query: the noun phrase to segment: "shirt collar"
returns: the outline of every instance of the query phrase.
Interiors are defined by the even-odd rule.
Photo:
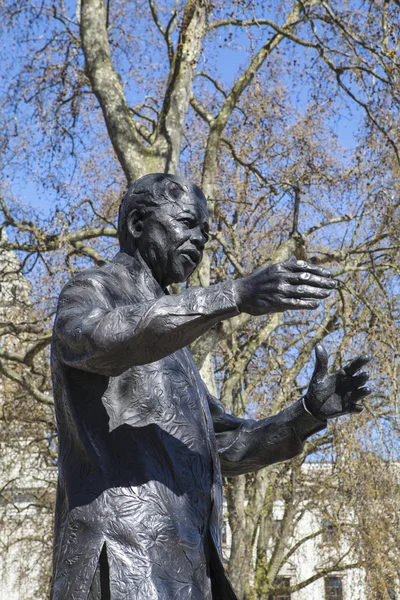
[[[137,284],[139,279],[141,279],[147,289],[157,297],[168,295],[168,291],[163,289],[156,280],[151,270],[142,257],[139,251],[136,250],[133,256],[127,254],[123,252],[120,252],[113,258],[112,263],[121,264],[127,269]]]

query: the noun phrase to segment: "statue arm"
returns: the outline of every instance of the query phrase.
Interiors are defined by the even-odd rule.
[[[114,307],[111,292],[99,274],[73,279],[61,293],[55,324],[53,342],[63,362],[70,366],[108,376],[117,376],[132,366],[154,362],[188,345],[219,321],[239,314],[235,302],[232,284],[228,282],[204,288],[191,288],[179,295],[165,296],[150,301],[146,300],[135,304]]]
[[[230,415],[225,412],[222,403],[210,396],[209,405],[213,420],[221,466],[222,474],[229,477],[258,470],[273,463],[291,459],[302,452],[305,440],[310,436],[326,427],[326,421],[322,421],[314,417],[305,410],[301,399],[276,415],[259,421],[250,419],[241,419]]]
[[[222,404],[210,396],[209,404],[214,424],[223,475],[230,476],[257,470],[272,463],[292,458],[302,451],[305,440],[311,435],[326,427],[327,419],[338,417],[342,415],[360,413],[363,409],[362,400],[371,393],[371,389],[365,386],[369,377],[368,372],[359,372],[361,368],[370,362],[371,357],[365,354],[357,357],[346,366],[332,373],[328,372],[328,355],[322,343],[316,345],[316,366],[306,396],[274,416],[259,421],[239,419],[226,414]]]

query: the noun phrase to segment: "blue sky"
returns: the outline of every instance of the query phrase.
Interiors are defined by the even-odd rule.
[[[236,27],[235,34],[235,46],[231,47],[227,44],[218,44],[218,39],[207,43],[216,46],[213,58],[215,68],[224,84],[228,90],[248,61],[246,53],[237,51],[238,45],[248,49],[250,45],[249,39],[246,32],[239,33]],[[29,172],[21,168],[20,170],[10,173],[11,190],[17,198],[43,212],[45,215],[49,213],[57,200],[57,193],[49,187],[44,188],[34,181]],[[338,137],[339,142],[343,147],[344,151],[350,150],[354,147],[359,124],[360,114],[355,111],[352,116],[344,109],[337,115],[335,123],[331,123]],[[294,93],[293,99],[296,106],[299,111],[305,110],[310,89],[307,85],[290,79],[291,75],[289,72],[286,84],[293,89]],[[255,48],[259,47],[270,33],[264,27],[256,36]],[[135,89],[133,84],[129,91],[130,96],[135,95]],[[291,42],[286,41],[282,44],[289,44],[293,47]],[[199,68],[203,69],[200,63]]]

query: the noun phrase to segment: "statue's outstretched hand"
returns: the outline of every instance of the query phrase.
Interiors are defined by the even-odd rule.
[[[234,282],[237,305],[240,311],[253,315],[262,315],[292,310],[316,309],[320,301],[328,297],[332,290],[336,288],[336,283],[333,279],[330,272],[324,268],[302,261],[298,261],[292,256],[289,260],[261,268],[255,271],[248,276],[238,279]]]
[[[345,367],[329,374],[328,369],[328,357],[325,347],[318,343],[315,349],[316,359],[315,369],[306,395],[304,399],[306,409],[316,418],[323,420],[350,413],[359,413],[363,411],[363,406],[357,403],[361,399],[371,393],[370,387],[364,387],[369,377],[367,372],[357,372],[372,359],[368,354],[361,355],[352,361]]]

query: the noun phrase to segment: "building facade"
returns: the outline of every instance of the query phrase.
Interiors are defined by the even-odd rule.
[[[330,548],[331,530],[328,523],[321,522],[321,518],[310,511],[305,511],[298,523],[291,541],[291,546],[307,538],[311,538],[300,545],[291,557],[290,562],[286,563],[279,573],[279,580],[283,587],[295,586],[311,579],[326,568],[330,558],[330,553],[335,551],[334,542]],[[274,596],[274,600],[368,600],[365,573],[362,568],[337,571],[332,571],[310,583],[298,591],[281,593]],[[228,520],[224,518],[223,535],[223,551],[224,559],[228,562],[231,537],[231,533]],[[279,535],[284,510],[282,502],[276,501],[274,507],[274,535]],[[321,536],[311,537],[313,533],[318,532],[322,527],[327,532]],[[394,595],[393,600],[398,597]]]

